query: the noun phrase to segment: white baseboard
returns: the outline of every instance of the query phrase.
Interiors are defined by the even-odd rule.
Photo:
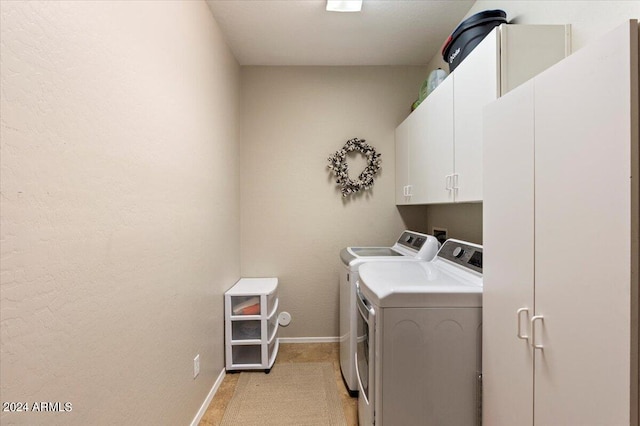
[[[339,342],[339,337],[282,337],[278,338],[280,343],[335,343]]]
[[[207,396],[196,415],[192,421],[190,426],[197,426],[200,421],[204,415],[208,407],[220,386],[226,374],[225,368],[223,368],[217,378]]]

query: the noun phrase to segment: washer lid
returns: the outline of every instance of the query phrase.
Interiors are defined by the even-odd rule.
[[[348,247],[341,250],[340,257],[344,265],[348,266],[352,269],[358,269],[361,264],[372,261],[387,261],[405,259],[409,258],[405,254],[387,247]]]
[[[396,260],[406,258],[429,261],[433,259],[437,252],[440,246],[438,240],[433,236],[410,231],[404,231],[396,242],[392,247],[346,247],[339,253],[343,264],[353,268],[362,263],[373,260],[377,261],[382,260]]]
[[[446,265],[440,264],[447,261],[422,262],[410,261],[384,262],[363,263],[359,271],[359,281],[361,290],[365,297],[375,305],[382,307],[482,307],[482,277],[471,272],[462,275],[455,271],[449,271]]]
[[[348,249],[355,255],[361,257],[371,257],[394,256],[403,256],[403,254],[396,251],[388,247],[349,247]]]

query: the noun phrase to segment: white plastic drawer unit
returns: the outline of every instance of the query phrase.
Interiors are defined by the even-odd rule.
[[[273,365],[278,351],[278,342],[277,338],[278,324],[277,316],[278,304],[277,290],[278,278],[242,278],[230,289],[225,294],[225,344],[226,366],[227,371],[264,369],[267,374]]]

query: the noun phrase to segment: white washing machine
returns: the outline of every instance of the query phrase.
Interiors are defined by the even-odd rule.
[[[437,425],[442,426],[465,425],[478,425],[481,418],[481,384],[482,246],[451,239],[445,242],[432,262],[382,262],[368,263],[361,266],[357,294],[360,330],[355,360],[359,387],[358,413],[360,425]]]
[[[368,262],[410,260],[414,261],[421,260],[432,260],[438,250],[439,244],[435,237],[407,230],[403,232],[392,247],[348,247],[339,252],[343,265],[340,276],[340,364],[344,380],[349,391],[352,396],[357,395],[358,389],[354,358],[356,351],[357,325],[356,290],[356,283],[358,279],[358,271],[361,265]]]

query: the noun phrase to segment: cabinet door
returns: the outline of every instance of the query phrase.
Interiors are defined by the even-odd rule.
[[[453,174],[453,102],[454,80],[453,76],[449,76],[428,96],[414,113],[415,121],[411,128],[415,133],[411,138],[409,167],[410,173],[409,181],[412,187],[412,204],[427,204],[453,202],[453,190],[446,190],[446,176]]]
[[[499,57],[498,29],[494,29],[455,70],[454,111],[455,121],[454,125],[455,143],[454,168],[457,175],[455,202],[482,201],[482,112],[484,106],[498,97],[498,86],[499,78],[498,73]]]
[[[413,113],[402,123],[395,129],[395,172],[396,176],[395,193],[395,203],[398,205],[408,204],[408,198],[406,195],[406,187],[409,183],[409,128],[410,124],[413,120]]]
[[[504,95],[524,82],[531,79],[570,54],[570,25],[524,25],[511,24],[500,26],[500,94]]]
[[[484,424],[498,426],[533,425],[533,351],[527,339],[516,337],[529,335],[528,322],[534,307],[534,111],[533,82],[529,82],[486,107],[484,113],[483,179],[484,183],[483,220],[484,249],[483,280],[483,408]],[[518,318],[518,311],[521,307],[527,309]]]
[[[628,425],[635,401],[631,379],[637,348],[631,346],[632,307],[638,303],[630,297],[638,283],[631,280],[632,264],[639,260],[632,250],[631,208],[633,175],[631,154],[637,143],[637,120],[632,120],[632,109],[637,115],[637,24],[627,24],[575,53],[558,66],[552,67],[535,80],[535,280],[536,314],[545,317],[537,332],[537,339],[544,347],[535,357],[535,418],[538,425]]]

